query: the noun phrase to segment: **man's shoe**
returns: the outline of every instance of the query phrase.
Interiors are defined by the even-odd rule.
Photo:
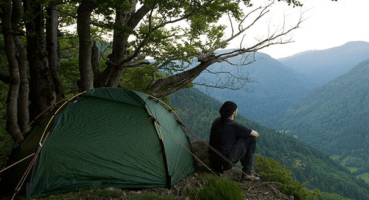
[[[261,180],[260,175],[259,177],[256,173],[254,174],[248,174],[243,172],[241,177],[241,181],[240,179],[241,183],[243,181],[259,181]]]

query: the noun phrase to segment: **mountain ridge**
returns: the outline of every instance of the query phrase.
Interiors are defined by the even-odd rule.
[[[301,99],[279,116],[274,119],[276,122],[272,127],[282,130],[286,130],[290,135],[295,135],[303,141],[322,150],[332,156],[337,157],[337,161],[350,168],[359,175],[359,172],[365,172],[369,167],[369,157],[366,153],[369,149],[369,136],[366,135],[369,131],[369,86],[369,58],[357,65],[349,71],[326,84],[316,89]],[[349,158],[350,162],[344,161]]]
[[[352,41],[339,46],[327,49],[321,50],[314,50],[302,52],[288,57],[278,59],[281,63],[297,72],[306,76],[312,81],[320,86],[339,76],[343,74],[360,62],[368,58],[369,58],[369,43],[361,41]]]
[[[247,84],[248,91],[236,91],[228,89],[222,89],[199,87],[197,88],[218,100],[224,101],[230,99],[240,105],[242,105],[240,112],[248,119],[261,122],[260,121],[268,117],[277,115],[290,106],[294,102],[314,89],[315,85],[311,82],[306,80],[307,78],[293,71],[268,55],[263,53],[256,53],[255,55],[256,61],[246,66],[235,68],[234,66],[227,64],[216,64],[211,66],[210,70],[216,71],[221,69],[225,71],[239,75],[242,74],[247,74],[247,77],[252,81]],[[204,73],[197,80],[217,81],[217,77],[211,77],[214,75]],[[239,55],[238,57],[232,59],[229,61],[235,63],[243,58]],[[221,78],[225,79],[228,77],[224,76]],[[273,102],[269,101],[274,98]]]

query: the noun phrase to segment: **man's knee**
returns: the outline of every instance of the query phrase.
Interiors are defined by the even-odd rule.
[[[251,144],[256,145],[256,139],[257,138],[253,137],[251,139]]]
[[[244,143],[246,146],[247,147],[251,146],[252,145],[256,145],[256,138],[251,136],[252,137],[248,137],[243,139]]]

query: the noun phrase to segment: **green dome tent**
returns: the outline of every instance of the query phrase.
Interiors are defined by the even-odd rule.
[[[147,188],[164,187],[169,188],[195,170],[195,163],[190,151],[190,143],[185,129],[180,120],[169,107],[165,108],[158,100],[140,92],[118,88],[99,88],[88,91],[84,94],[74,98],[61,106],[28,133],[23,142],[15,147],[8,160],[9,165],[29,155],[34,155],[2,173],[1,194],[9,192],[13,193],[16,186],[22,179],[25,171],[29,170],[29,176],[23,177],[24,183],[22,189],[29,196],[47,195],[72,191],[84,188],[98,187],[135,188]]]

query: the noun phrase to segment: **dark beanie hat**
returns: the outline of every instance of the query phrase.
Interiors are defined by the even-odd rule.
[[[230,117],[237,108],[237,107],[236,103],[235,103],[231,101],[226,101],[221,107],[219,111],[219,112],[221,116],[221,118],[222,118],[226,119]]]

